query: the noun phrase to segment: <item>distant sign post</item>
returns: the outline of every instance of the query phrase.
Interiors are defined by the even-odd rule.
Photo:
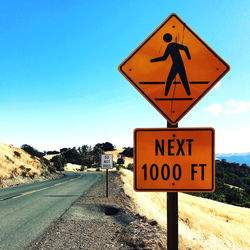
[[[168,129],[137,129],[134,133],[134,190],[139,191],[167,191],[167,248],[171,250],[178,249],[178,191],[193,192],[213,192],[215,188],[214,149],[214,132],[213,128],[205,129],[178,129],[178,122],[201,100],[230,69],[229,65],[214,51],[183,21],[175,14],[171,14],[166,20],[119,65],[119,71],[168,121]]]
[[[106,169],[106,197],[108,197],[108,169],[112,169],[113,167],[113,155],[111,154],[105,154],[101,156],[101,169]]]

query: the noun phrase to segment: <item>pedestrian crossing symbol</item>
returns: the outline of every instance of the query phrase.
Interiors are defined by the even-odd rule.
[[[230,69],[229,65],[221,58],[193,31],[175,14],[171,14],[134,52],[120,64],[119,70],[146,99],[172,124],[176,124],[194,105],[200,101],[203,97]]]

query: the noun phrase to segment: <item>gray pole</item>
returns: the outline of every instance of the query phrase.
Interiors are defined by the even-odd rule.
[[[178,250],[178,192],[168,192],[167,195],[167,249],[170,250]],[[173,125],[168,122],[167,123],[167,128],[177,128],[179,124]]]
[[[106,169],[106,197],[108,197],[108,169]]]

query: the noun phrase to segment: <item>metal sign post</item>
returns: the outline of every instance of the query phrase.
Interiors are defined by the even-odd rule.
[[[106,196],[108,199],[108,169],[106,169]]]
[[[172,250],[178,250],[178,192],[168,192],[167,195],[167,249]]]
[[[167,249],[172,250],[178,250],[178,193],[176,192],[167,192]],[[176,128],[178,127],[178,123],[175,125],[170,124],[172,123],[167,122],[167,128]]]
[[[113,167],[113,155],[111,154],[105,154],[101,156],[101,169],[106,169],[106,196],[108,199],[108,169],[112,169]]]

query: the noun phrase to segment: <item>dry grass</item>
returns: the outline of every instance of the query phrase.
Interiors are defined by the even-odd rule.
[[[81,169],[81,165],[74,164],[70,163],[67,163],[64,168],[64,171],[80,171]]]
[[[111,154],[113,155],[113,159],[116,163],[117,162],[118,156],[118,154],[124,151],[124,149],[115,149],[117,150],[110,151],[106,151],[105,154]],[[133,163],[133,158],[128,157],[124,157],[125,162],[124,163],[125,167],[126,165],[126,168],[129,163]]]
[[[57,154],[46,155],[43,157],[47,159],[50,160],[55,156],[59,156],[61,154],[59,153]]]
[[[23,166],[30,169],[29,173],[31,174],[35,174],[40,175],[42,170],[42,165],[39,160],[35,157],[33,158],[27,153],[23,150],[7,144],[1,143],[0,144],[0,178],[10,178],[14,175],[13,174],[14,169],[20,176],[24,170],[21,169],[20,166]]]
[[[202,198],[195,197],[184,193],[179,193],[179,235],[180,249],[250,249],[250,209],[230,205]],[[126,194],[131,197],[135,207],[136,212],[147,217],[148,219],[157,221],[162,228],[166,229],[166,193],[158,192],[135,192],[133,189],[133,173],[128,170],[121,170],[121,177],[124,183],[124,189]]]

